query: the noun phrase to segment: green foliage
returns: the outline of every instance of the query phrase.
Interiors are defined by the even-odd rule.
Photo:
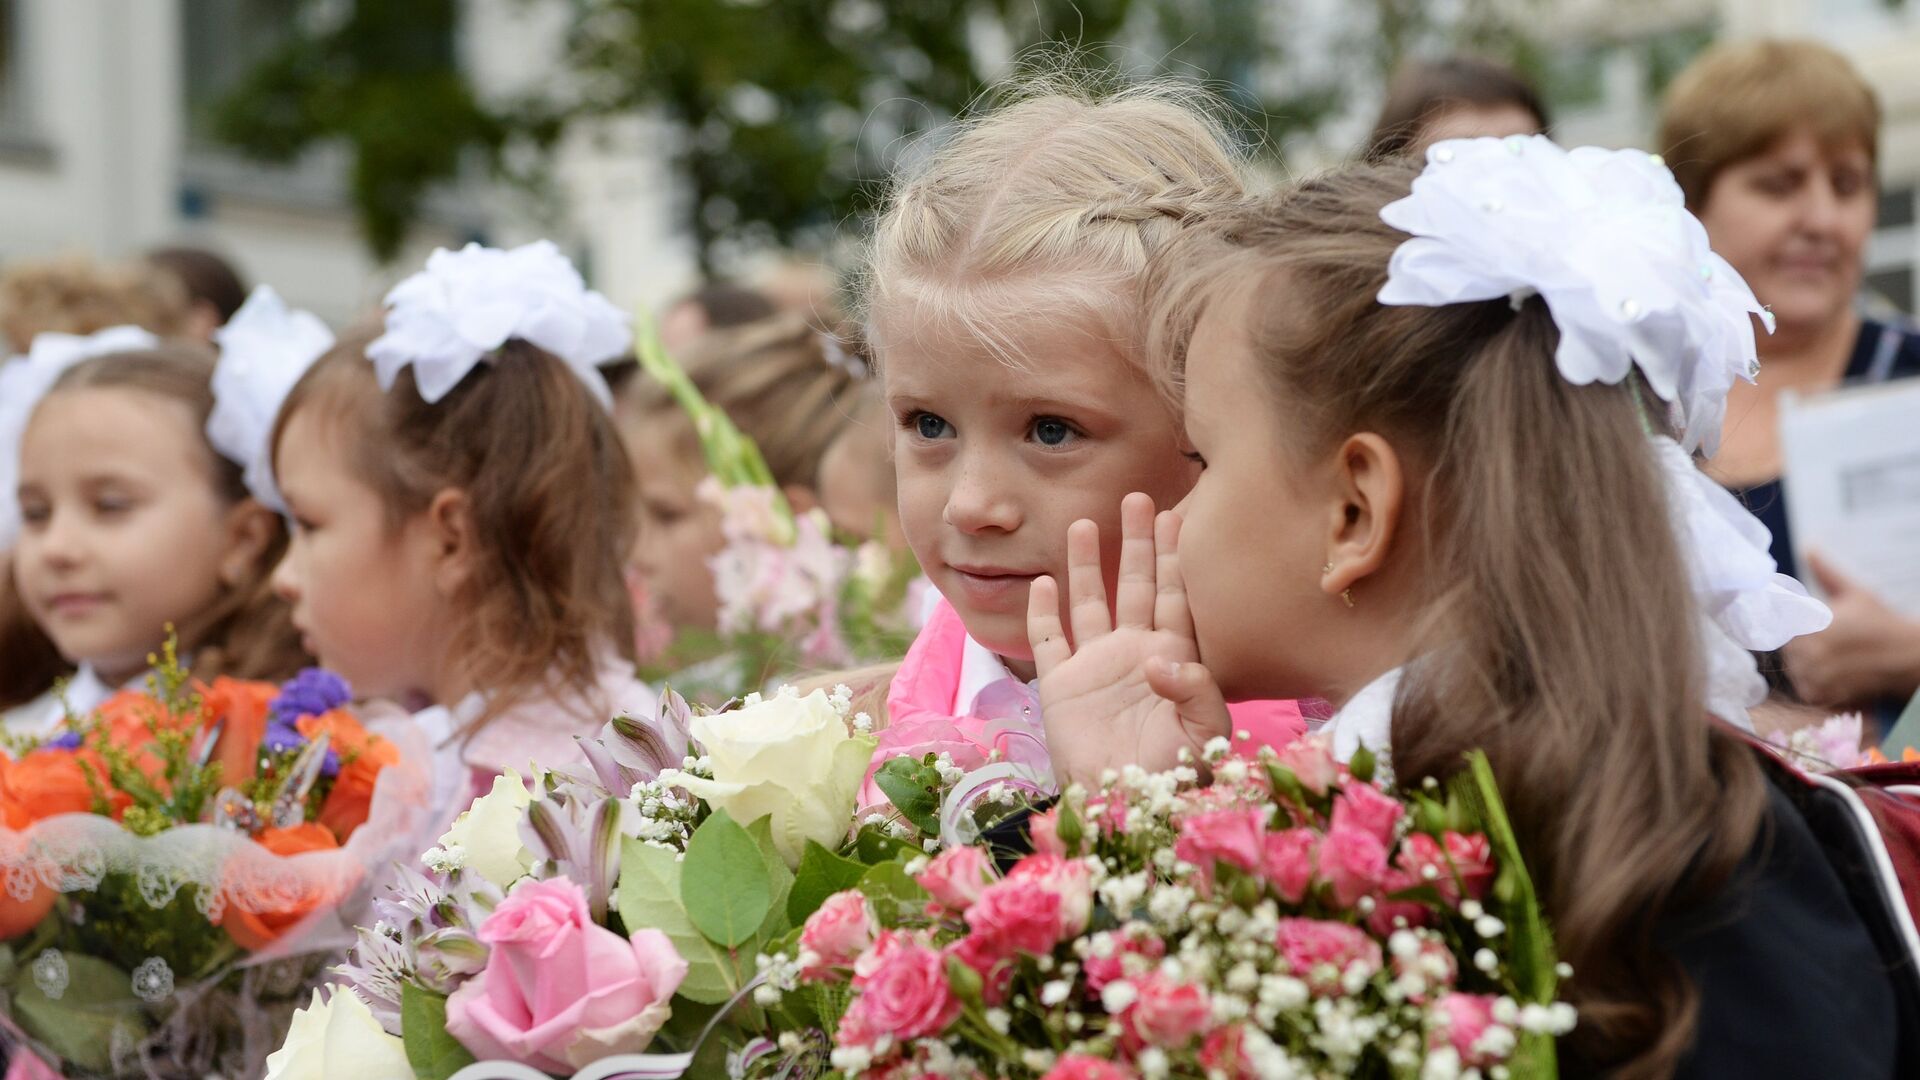
[[[939,817],[942,785],[939,773],[933,764],[934,755],[929,753],[924,761],[907,756],[899,756],[886,761],[874,775],[875,782],[904,818],[927,836],[936,836],[940,834]]]
[[[794,925],[800,925],[822,905],[827,898],[838,892],[856,887],[869,868],[865,864],[830,852],[815,841],[808,840],[787,903],[787,916]]]
[[[446,1031],[446,997],[427,990],[411,982],[402,983],[402,1014],[403,1036],[408,1061],[418,1080],[444,1080],[475,1060],[471,1053]]]
[[[20,978],[13,990],[12,1015],[21,1025],[69,1065],[103,1074],[109,1069],[116,1032],[122,1042],[133,1043],[147,1034],[147,1024],[140,1002],[133,996],[130,979],[126,972],[99,958],[82,954],[66,954],[67,982],[57,998],[48,996],[30,976]]]
[[[722,809],[711,815],[690,837],[681,871],[681,899],[695,927],[715,943],[728,948],[740,946],[753,938],[772,905],[772,880],[752,837]]]

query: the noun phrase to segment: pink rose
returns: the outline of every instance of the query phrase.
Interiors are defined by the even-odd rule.
[[[1402,874],[1404,879],[1414,884],[1425,884],[1433,886],[1445,901],[1457,904],[1459,893],[1453,869],[1444,850],[1436,839],[1426,833],[1412,832],[1403,839],[1394,859],[1394,865]]]
[[[1265,815],[1261,809],[1246,808],[1217,810],[1188,816],[1180,824],[1175,846],[1176,856],[1198,868],[1203,887],[1210,890],[1214,878],[1216,863],[1225,863],[1248,873],[1258,872],[1262,864]]]
[[[1422,936],[1416,951],[1404,956],[1396,954],[1393,959],[1393,971],[1396,978],[1416,977],[1425,984],[1426,990],[1409,994],[1409,999],[1418,1005],[1438,991],[1448,990],[1453,986],[1458,973],[1457,962],[1451,951],[1443,942]]]
[[[1489,842],[1483,834],[1463,834],[1447,831],[1443,838],[1447,853],[1465,886],[1465,893],[1476,900],[1483,899],[1494,877],[1494,865]]]
[[[965,920],[976,935],[981,936],[1004,956],[1017,951],[1037,955],[1049,954],[1060,938],[1062,900],[1059,895],[1031,876],[1010,877],[988,887],[965,914]]]
[[[1043,812],[1031,815],[1028,823],[1029,835],[1034,853],[1055,855],[1063,858],[1069,855],[1065,843],[1058,836],[1059,808],[1055,806]]]
[[[1385,844],[1372,833],[1350,825],[1340,825],[1330,830],[1319,850],[1319,868],[1321,876],[1332,885],[1336,903],[1343,908],[1351,908],[1362,897],[1378,893],[1383,885],[1387,869]]]
[[[1496,1059],[1493,1055],[1475,1050],[1475,1046],[1493,1023],[1492,1009],[1496,999],[1490,995],[1447,993],[1435,1005],[1436,1026],[1429,1032],[1429,1046],[1436,1049],[1443,1045],[1450,1045],[1457,1051],[1464,1067],[1481,1067],[1493,1064]]]
[[[1082,963],[1089,991],[1097,993],[1110,983],[1141,972],[1165,956],[1166,947],[1163,940],[1143,930],[1136,934],[1113,933],[1110,937],[1114,947],[1112,952],[1105,956],[1090,954]],[[1140,958],[1130,962],[1129,957]]]
[[[847,890],[832,895],[806,920],[799,941],[803,962],[802,977],[817,979],[831,975],[833,969],[849,966],[874,943],[879,927],[877,919],[865,896],[856,890]]]
[[[1040,1080],[1135,1080],[1137,1075],[1121,1064],[1083,1054],[1070,1054],[1060,1057],[1052,1068]]]
[[[952,913],[963,913],[999,875],[991,860],[982,849],[973,847],[949,847],[935,856],[926,870],[915,879],[932,897],[936,903]]]
[[[1138,995],[1122,1015],[1122,1023],[1128,1035],[1142,1043],[1171,1049],[1183,1047],[1205,1032],[1212,1022],[1211,1002],[1205,990],[1196,984],[1174,980],[1158,972],[1131,981]]]
[[[1209,1077],[1217,1077],[1226,1080],[1258,1080],[1259,1075],[1245,1054],[1243,1047],[1245,1029],[1238,1023],[1217,1028],[1208,1035],[1199,1054],[1199,1062]]]
[[[1361,964],[1370,976],[1381,969],[1382,953],[1378,943],[1357,927],[1332,921],[1301,918],[1281,919],[1275,944],[1294,975],[1306,982],[1313,993],[1323,995],[1340,993],[1341,977],[1356,963]]]
[[[1296,828],[1266,835],[1263,840],[1262,872],[1278,894],[1290,903],[1299,903],[1305,896],[1313,881],[1318,837],[1310,828]]]
[[[878,1033],[887,1033],[902,1041],[940,1034],[960,1013],[963,1005],[952,993],[947,978],[944,954],[919,942],[897,936],[891,939],[876,963],[855,976],[856,995],[847,1016],[857,1016],[854,1027]]]
[[[980,976],[982,981],[981,999],[990,1006],[1003,1004],[1010,989],[1014,966],[1011,956],[993,939],[977,934],[973,934],[948,944],[945,951],[949,957],[957,958]]]
[[[1058,939],[1063,941],[1077,936],[1086,929],[1091,916],[1093,893],[1090,869],[1085,862],[1049,855],[1031,855],[1021,860],[1012,870],[1008,877],[1032,880],[1060,898]]]
[[[1305,790],[1315,795],[1324,795],[1338,778],[1339,768],[1326,738],[1319,736],[1306,736],[1295,740],[1278,750],[1278,765],[1291,771]]]
[[[1404,813],[1404,806],[1370,784],[1356,782],[1348,784],[1335,799],[1331,820],[1331,828],[1337,829],[1345,825],[1359,828],[1373,835],[1384,845],[1391,843],[1395,827]]]
[[[480,925],[477,936],[492,948],[485,969],[454,991],[447,1004],[447,1031],[478,1058],[507,1058],[547,1072],[570,1073],[604,1057],[643,1051],[670,1014],[670,1001],[689,968],[663,933],[652,929],[635,930],[630,940],[592,922],[581,886],[567,879],[524,880]]]
[[[1367,917],[1367,925],[1379,936],[1384,938],[1397,928],[1426,926],[1431,922],[1433,912],[1425,903],[1410,899],[1394,900],[1386,896],[1416,888],[1424,883],[1400,869],[1394,868],[1386,871],[1382,887],[1382,894]]]

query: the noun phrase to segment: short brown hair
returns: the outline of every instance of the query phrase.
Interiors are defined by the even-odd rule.
[[[1829,147],[1852,141],[1862,145],[1876,164],[1881,111],[1876,93],[1846,57],[1826,45],[1804,40],[1760,40],[1720,45],[1707,50],[1674,79],[1663,102],[1657,143],[1683,192],[1689,209],[1700,211],[1714,180],[1725,168],[1762,153],[1788,133],[1806,127]]]
[[[601,661],[610,649],[632,659],[633,615],[623,571],[638,523],[630,463],[608,411],[561,359],[519,338],[509,339],[442,398],[430,404],[421,397],[410,366],[383,393],[365,350],[384,328],[375,322],[352,329],[300,379],[280,410],[272,441],[275,457],[288,422],[301,408],[318,408],[346,427],[350,469],[381,496],[391,527],[426,509],[439,491],[455,487],[467,495],[480,544],[476,570],[455,601],[465,612],[453,639],[454,652],[469,662],[480,686],[493,694],[489,717],[538,692],[568,693],[596,707]]]
[[[217,312],[221,323],[229,321],[246,300],[247,288],[231,263],[220,255],[206,249],[183,246],[172,246],[154,249],[147,254],[148,262],[177,278],[185,288],[191,300],[208,304]]]
[[[1531,112],[1543,132],[1551,125],[1544,102],[1531,82],[1512,69],[1489,60],[1470,56],[1451,56],[1437,59],[1408,61],[1394,75],[1364,155],[1367,160],[1380,161],[1409,151],[1424,127],[1437,116],[1453,107],[1514,105]]]
[[[14,352],[25,352],[39,333],[58,332],[83,335],[120,325],[138,325],[164,338],[179,333],[190,305],[186,289],[177,278],[146,262],[102,264],[78,255],[16,262],[0,275],[0,329]]]

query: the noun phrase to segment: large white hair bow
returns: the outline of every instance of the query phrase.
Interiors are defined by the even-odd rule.
[[[0,364],[0,552],[10,550],[17,540],[20,526],[17,495],[21,442],[38,403],[65,372],[88,359],[117,352],[152,348],[160,343],[154,334],[132,325],[104,329],[88,336],[53,332],[36,335],[27,353]]]
[[[1793,579],[1776,571],[1765,526],[1695,465],[1694,448],[1716,448],[1732,382],[1758,374],[1752,314],[1771,332],[1774,322],[1736,271],[1710,249],[1705,229],[1686,209],[1679,187],[1657,156],[1631,150],[1563,149],[1541,135],[1437,142],[1409,195],[1383,208],[1381,219],[1412,236],[1395,251],[1378,301],[1384,304],[1439,305],[1541,295],[1561,333],[1554,363],[1572,384],[1621,383],[1637,367],[1654,393],[1670,404],[1681,442],[1656,434],[1651,439],[1668,488],[1671,515],[1699,609],[1707,708],[1719,717],[1749,727],[1746,709],[1764,699],[1767,687],[1751,654],[1827,627],[1832,613]]]
[[[558,357],[585,383],[603,405],[611,407],[611,394],[596,365],[624,354],[633,344],[629,317],[599,293],[588,289],[570,261],[549,241],[541,240],[505,251],[471,243],[457,253],[439,248],[428,258],[425,269],[403,280],[387,294],[385,332],[367,350],[383,389],[390,389],[400,370],[411,364],[421,397],[431,404],[447,394],[475,367],[511,338],[520,338]]]
[[[282,404],[304,373],[334,345],[334,335],[316,315],[289,307],[271,286],[259,285],[229,321],[213,335],[221,353],[211,381],[215,403],[206,426],[207,439],[222,453],[243,468],[246,485],[255,498],[268,507],[284,514],[286,508],[272,474],[270,438]]]
[[[1736,377],[1752,379],[1758,368],[1751,314],[1759,315],[1771,330],[1771,318],[1736,271],[1711,250],[1704,227],[1685,207],[1682,192],[1658,157],[1636,150],[1563,149],[1542,135],[1443,141],[1428,149],[1428,165],[1407,196],[1381,210],[1383,221],[1414,236],[1394,253],[1382,304],[1438,305],[1540,294],[1561,333],[1555,362],[1564,377],[1575,384],[1618,383],[1637,365],[1656,394],[1673,405],[1686,449],[1717,447],[1727,393]]]

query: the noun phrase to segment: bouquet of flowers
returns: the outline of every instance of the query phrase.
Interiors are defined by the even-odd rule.
[[[1313,737],[1248,762],[1217,740],[1204,761],[1156,775],[1133,769],[1036,812],[1018,782],[982,783],[938,754],[892,759],[876,775],[891,804],[861,809],[854,803],[873,743],[844,694],[784,692],[725,713],[687,716],[699,748],[681,769],[646,778],[617,721],[587,751],[597,777],[504,778],[466,814],[381,908],[344,971],[349,985],[300,1014],[270,1080],[332,1075],[343,1045],[380,1048],[351,1065],[363,1079],[586,1077],[1026,1077],[1553,1076],[1554,1040],[1575,1018],[1555,992],[1563,976],[1485,761],[1476,756],[1453,782],[1402,792],[1377,779],[1365,754],[1345,768]]]
[[[1091,792],[1075,787],[1030,823],[1032,851],[1016,858],[976,842],[909,861],[907,888],[861,887],[833,895],[805,922],[793,949],[771,962],[832,1038],[785,1035],[755,1075],[938,1076],[1026,1076],[1078,1080],[1138,1077],[1552,1076],[1555,1037],[1571,1029],[1574,1010],[1554,998],[1560,967],[1484,759],[1476,756],[1444,794],[1435,784],[1407,793],[1375,782],[1364,752],[1348,769],[1337,766],[1323,742],[1311,736],[1253,763],[1230,756],[1224,739],[1209,748],[1210,786],[1189,766],[1159,775],[1131,769]]]
[[[680,689],[717,702],[767,683],[774,676],[800,668],[835,668],[901,656],[916,629],[908,615],[917,609],[919,571],[910,554],[891,551],[884,544],[838,536],[822,510],[795,513],[752,440],[707,401],[651,333],[638,334],[638,356],[647,374],[662,383],[692,420],[710,470],[698,495],[719,512],[726,547],[711,560],[719,606],[718,641],[663,642],[642,614],[642,654],[670,666],[697,663],[698,678],[675,677]]]
[[[0,764],[0,834],[0,1014],[17,1059],[29,1050],[70,1077],[252,1075],[258,1069],[287,1015],[302,984],[322,966],[316,956],[345,946],[354,912],[343,912],[370,866],[384,863],[408,842],[413,812],[425,802],[424,749],[400,729],[391,738],[374,732],[344,708],[350,694],[337,676],[312,669],[284,686],[227,679],[192,685],[169,647],[146,692],[125,691],[43,743],[15,741]]]

